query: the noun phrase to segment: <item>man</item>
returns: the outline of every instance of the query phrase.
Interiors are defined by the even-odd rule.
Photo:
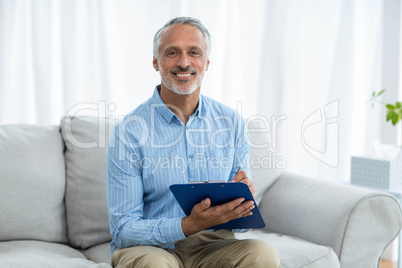
[[[200,94],[201,84],[204,72],[208,70],[211,45],[209,33],[199,20],[185,17],[180,17],[170,21],[156,33],[154,40],[154,52],[153,65],[155,70],[160,72],[162,83],[156,87],[152,97],[126,116],[112,131],[108,152],[108,200],[110,228],[112,237],[112,266],[117,267],[279,267],[279,260],[276,250],[265,242],[257,240],[236,240],[231,230],[205,230],[212,226],[250,215],[254,205],[252,201],[245,201],[240,198],[219,206],[212,206],[208,198],[195,205],[189,217],[185,215],[168,188],[172,184],[211,180],[229,180],[246,183],[254,195],[253,182],[247,177],[250,172],[247,157],[250,149],[246,139],[244,122],[236,112],[229,108]],[[241,165],[242,171],[236,172]]]

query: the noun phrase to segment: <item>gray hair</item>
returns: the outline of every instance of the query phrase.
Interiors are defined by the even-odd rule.
[[[207,47],[207,54],[209,57],[211,50],[211,37],[207,29],[201,22],[201,21],[195,18],[187,17],[177,17],[167,22],[162,28],[158,30],[154,37],[153,44],[153,56],[157,59],[159,59],[159,47],[161,43],[161,36],[165,29],[170,26],[175,25],[190,25],[197,28],[203,33],[205,41],[205,43]]]

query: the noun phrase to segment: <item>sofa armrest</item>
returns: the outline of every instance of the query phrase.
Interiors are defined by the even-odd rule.
[[[389,194],[332,182],[316,180],[285,172],[281,176],[266,192],[260,206],[261,212],[267,225],[266,230],[297,237],[317,244],[329,246],[333,249],[340,259],[341,267],[377,267],[380,258],[385,248],[399,233],[402,223],[401,209],[397,200]]]

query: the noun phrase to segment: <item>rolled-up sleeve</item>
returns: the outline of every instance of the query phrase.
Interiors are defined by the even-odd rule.
[[[125,248],[137,245],[153,245],[168,248],[176,242],[185,238],[181,225],[182,217],[175,218],[143,219],[143,198],[144,192],[140,166],[135,149],[128,145],[123,133],[120,133],[118,125],[111,132],[107,156],[107,198],[110,230],[113,242],[118,248]]]

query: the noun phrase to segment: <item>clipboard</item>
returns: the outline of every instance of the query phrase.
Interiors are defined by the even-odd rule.
[[[245,198],[245,201],[253,200],[255,204],[255,208],[252,210],[253,214],[249,216],[232,220],[226,223],[213,226],[207,229],[250,229],[265,228],[265,223],[262,217],[255,201],[247,185],[241,182],[205,182],[203,183],[174,184],[169,187],[174,196],[186,215],[189,216],[194,205],[206,198],[210,198],[212,206],[220,205],[231,201],[239,197]]]

